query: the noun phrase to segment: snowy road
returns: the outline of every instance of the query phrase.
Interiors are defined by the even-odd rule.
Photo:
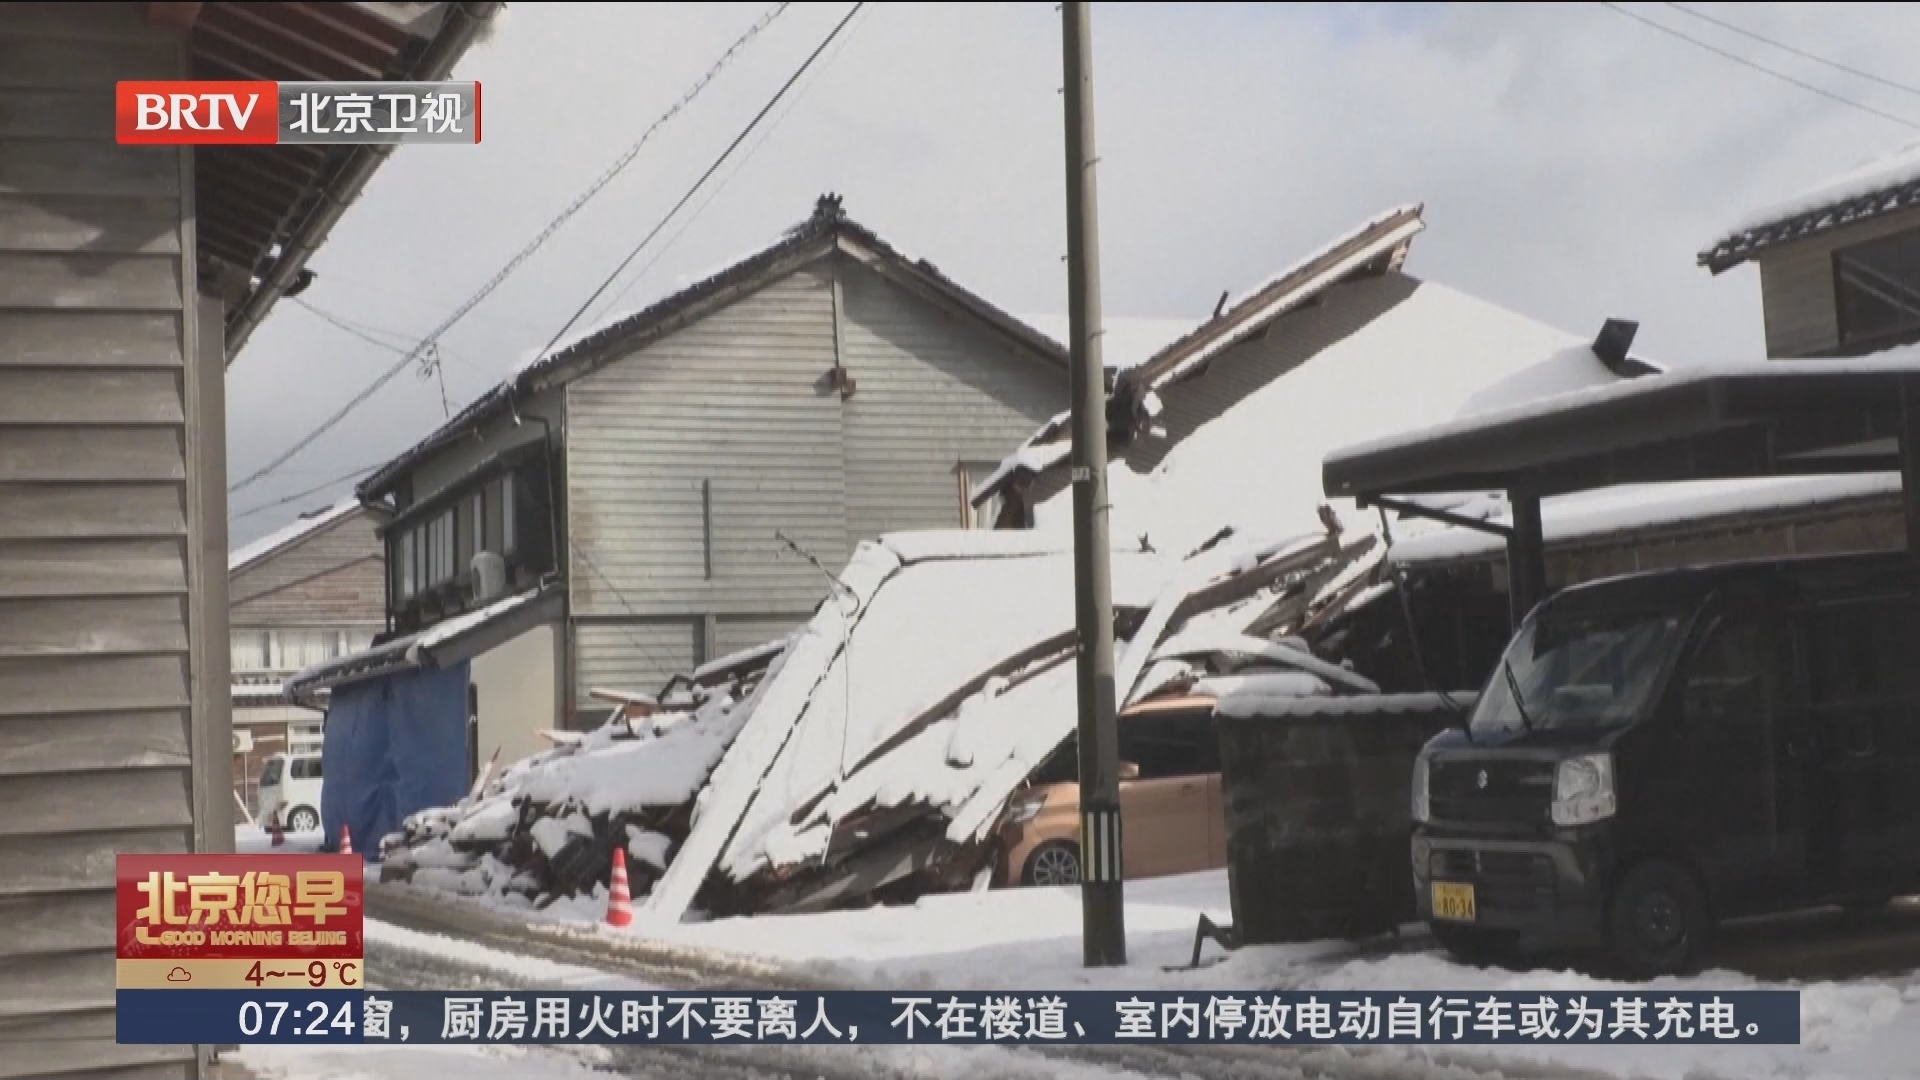
[[[1082,1047],[1041,1050],[989,1047],[731,1047],[608,1047],[542,1055],[571,1070],[583,1066],[645,1080],[698,1076],[718,1080],[956,1080],[981,1074],[1012,1080],[1128,1080],[1132,1078],[1218,1080],[1473,1080],[1514,1076],[1513,1062],[1498,1063],[1482,1055],[1443,1050],[1409,1052],[1401,1048],[1216,1048]],[[382,987],[392,989],[500,988],[637,989],[807,989],[771,970],[709,966],[710,957],[639,943],[629,946],[516,923],[492,912],[436,905],[402,894],[381,894],[369,892],[368,964]],[[1529,1066],[1525,1075],[1543,1080],[1588,1080],[1609,1074],[1549,1065]],[[371,1058],[356,1076],[401,1075],[377,1070]],[[548,1076],[529,1067],[524,1076]]]

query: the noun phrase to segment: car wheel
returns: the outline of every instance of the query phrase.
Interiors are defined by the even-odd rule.
[[[1078,847],[1071,841],[1053,840],[1042,844],[1029,855],[1021,878],[1026,885],[1040,886],[1078,885],[1080,881],[1081,868]]]
[[[1690,873],[1672,863],[1656,862],[1639,865],[1623,876],[1614,890],[1607,915],[1607,947],[1610,958],[1623,975],[1633,978],[1648,978],[1686,972],[1705,955],[1709,925],[1704,900]]]
[[[1479,967],[1501,964],[1512,958],[1516,942],[1512,934],[1449,922],[1429,921],[1429,928],[1436,941],[1457,961]]]
[[[288,830],[296,832],[310,832],[318,829],[320,824],[316,812],[311,808],[302,806],[295,809],[288,815]]]

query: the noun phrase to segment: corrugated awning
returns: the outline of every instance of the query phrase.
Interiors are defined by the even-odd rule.
[[[306,669],[288,680],[284,689],[296,702],[310,702],[318,692],[406,671],[441,670],[491,650],[533,628],[560,619],[564,610],[565,589],[560,583],[551,583],[407,636],[382,643],[366,651]]]

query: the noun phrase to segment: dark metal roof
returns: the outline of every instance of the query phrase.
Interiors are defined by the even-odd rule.
[[[838,251],[850,255],[900,284],[977,317],[1041,359],[1065,368],[1067,352],[1056,342],[953,281],[929,262],[900,253],[874,232],[843,215],[838,195],[820,198],[814,214],[773,245],[624,319],[572,342],[513,375],[461,411],[436,431],[370,475],[355,489],[363,499],[375,499],[389,492],[398,478],[420,460],[491,417],[507,412],[513,401],[568,382],[655,339],[672,332],[817,259]]]
[[[1727,367],[1690,369],[1632,380],[1339,451],[1323,464],[1323,489],[1331,497],[1369,497],[1496,490],[1520,491],[1542,496],[1626,484],[1751,477],[1888,471],[1898,469],[1897,447],[1903,389],[1920,405],[1920,352],[1904,350],[1881,359],[1857,361],[1776,361]]]
[[[196,149],[195,162],[196,230],[201,280],[222,287],[229,297],[227,351],[229,364],[278,297],[297,290],[308,280],[305,264],[340,215],[392,150],[391,146],[210,146]],[[297,81],[437,80],[446,77],[500,3],[410,4],[215,2],[200,4],[148,4],[151,20],[188,27],[192,75],[195,79]],[[405,26],[394,20],[411,15]]]
[[[366,651],[309,668],[288,679],[283,687],[290,698],[303,705],[321,691],[413,670],[440,670],[495,648],[532,628],[560,619],[564,611],[565,587],[556,582],[548,582],[515,599],[516,603],[502,604],[497,613],[474,612],[447,622],[467,619],[452,631],[444,624],[379,644]]]
[[[1731,234],[1697,256],[1698,264],[1717,274],[1756,257],[1772,247],[1817,236],[1890,213],[1920,205],[1920,176],[1871,193],[1856,196]]]

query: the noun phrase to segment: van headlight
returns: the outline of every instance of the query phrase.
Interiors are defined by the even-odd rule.
[[[1599,821],[1610,817],[1616,812],[1617,806],[1611,755],[1607,752],[1571,758],[1559,762],[1555,772],[1551,818],[1555,825],[1578,825]]]
[[[1428,758],[1421,756],[1416,759],[1413,770],[1410,814],[1415,823],[1428,823],[1430,816],[1429,775],[1430,767]]]

